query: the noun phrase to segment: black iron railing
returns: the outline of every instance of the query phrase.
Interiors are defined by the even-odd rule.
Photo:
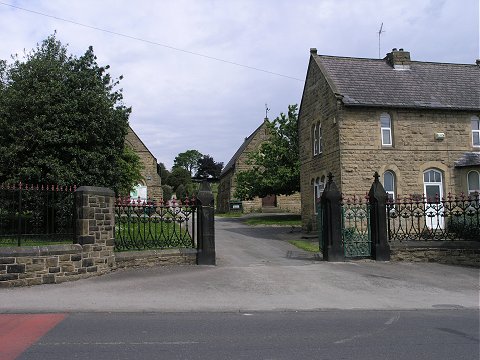
[[[74,242],[74,192],[76,188],[54,185],[29,185],[20,183],[18,184],[0,184],[0,244],[15,246],[32,245],[55,242]]]
[[[119,251],[132,250],[157,249],[178,248],[193,248],[196,246],[195,232],[195,216],[197,209],[195,199],[186,199],[182,202],[178,201],[160,202],[133,200],[129,198],[122,198],[116,200],[115,209],[115,250]]]
[[[467,196],[463,194],[456,196],[450,194],[445,198],[440,199],[438,196],[428,199],[424,196],[410,196],[397,199],[387,202],[388,233],[390,242],[401,241],[434,241],[451,240],[480,241],[480,204],[478,193]]]

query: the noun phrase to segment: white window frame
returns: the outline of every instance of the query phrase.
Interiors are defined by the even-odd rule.
[[[427,203],[430,207],[430,211],[435,208],[437,208],[436,212],[440,215],[433,218],[426,224],[428,228],[436,229],[439,228],[443,229],[444,227],[443,208],[438,205],[441,201],[443,197],[443,173],[437,169],[431,168],[424,171],[424,192],[426,199]],[[437,195],[438,195],[438,204],[434,199],[428,198],[427,191],[427,186],[438,186],[439,191]],[[435,175],[433,180],[431,180],[430,174],[440,174],[440,181],[435,180]],[[426,181],[425,177],[428,173],[428,178]]]
[[[317,128],[318,146],[318,154],[321,154],[323,150],[322,147],[322,130],[321,123],[319,123],[317,124]]]
[[[472,146],[476,147],[480,147],[480,118],[477,116],[472,116],[471,120],[472,134]],[[476,135],[478,139],[478,143],[475,142],[475,135]]]
[[[314,156],[318,154],[318,146],[317,129],[317,125],[316,123],[313,127],[312,135],[313,137],[313,154]]]
[[[313,127],[312,133],[313,143],[312,141],[313,147],[313,157],[322,153],[322,145],[321,141],[322,141],[321,125],[320,123],[316,123]]]
[[[313,183],[314,189],[314,214],[317,214],[317,203],[321,197],[323,192],[325,188],[325,178],[323,175],[321,178],[319,177],[316,178]]]
[[[387,182],[386,183],[385,175],[389,174],[390,175],[392,176],[392,190],[389,190],[385,189],[385,190],[389,197],[389,199],[394,201],[396,197],[395,194],[395,189],[396,183],[395,174],[393,171],[389,170],[388,170],[384,172],[383,177],[383,181],[384,189]]]
[[[471,195],[480,192],[480,172],[475,170],[472,170],[467,173],[467,187],[468,195]],[[474,183],[472,184],[471,174],[472,175],[474,176],[476,173],[477,178],[476,180],[476,184]]]
[[[390,115],[387,113],[383,113],[380,115],[381,135],[381,140],[382,146],[389,147],[393,146],[392,127],[392,121]],[[388,119],[389,124],[388,127],[383,126],[382,122],[384,121],[381,121],[386,119]],[[384,133],[385,131],[388,135],[388,142],[384,142]]]

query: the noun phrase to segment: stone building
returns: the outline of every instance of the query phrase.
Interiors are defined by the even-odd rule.
[[[157,160],[130,126],[128,132],[125,138],[125,144],[132,148],[139,157],[143,168],[141,173],[143,178],[140,184],[139,183],[131,194],[132,199],[139,197],[143,200],[150,198],[160,202],[162,196],[161,179],[157,171]]]
[[[302,217],[303,226],[310,229],[315,228],[315,198],[319,198],[323,190],[327,174],[331,172],[340,191],[347,196],[366,194],[371,186],[375,170],[379,173],[385,189],[391,198],[410,194],[445,197],[448,193],[458,194],[480,191],[480,60],[473,64],[455,64],[412,61],[408,51],[394,49],[383,59],[354,58],[318,55],[316,49],[311,49],[308,69],[299,114],[299,128],[301,175]]]
[[[280,212],[282,211],[296,213],[300,213],[300,193],[287,196],[281,195],[282,196],[271,195],[261,199],[257,197],[250,201],[240,201],[234,197],[235,191],[235,177],[238,172],[250,169],[250,165],[247,164],[248,154],[257,150],[260,146],[268,137],[268,133],[266,124],[269,120],[266,118],[262,124],[249,136],[244,141],[224,168],[220,176],[217,198],[217,211],[221,213],[227,212],[231,210],[239,210],[239,204],[244,212]]]

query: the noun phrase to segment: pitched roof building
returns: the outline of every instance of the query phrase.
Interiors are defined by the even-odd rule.
[[[320,196],[327,173],[332,172],[342,193],[364,195],[370,187],[374,171],[378,171],[384,186],[391,196],[436,193],[441,197],[449,192],[456,193],[478,191],[480,172],[480,63],[472,64],[453,64],[413,61],[408,51],[394,49],[383,59],[354,58],[320,55],[312,48],[299,115],[299,126],[301,170],[302,216],[305,227],[315,228],[315,198]]]
[[[157,160],[140,138],[130,126],[125,139],[125,144],[129,146],[138,155],[143,166],[141,173],[143,179],[135,188],[131,195],[132,198],[137,198],[139,197],[143,200],[150,198],[160,202],[163,194],[161,186],[161,180],[160,176],[157,172]]]
[[[266,123],[269,119],[265,119],[263,123],[251,134],[245,140],[238,149],[224,168],[220,176],[220,180],[217,198],[217,211],[221,213],[240,209],[244,212],[262,211],[266,212],[281,211],[286,211],[294,213],[299,213],[300,209],[300,197],[298,193],[288,196],[279,196],[271,195],[264,198],[257,198],[247,201],[241,201],[235,198],[236,176],[239,171],[244,171],[250,169],[250,165],[247,164],[249,153],[257,150],[268,137]]]

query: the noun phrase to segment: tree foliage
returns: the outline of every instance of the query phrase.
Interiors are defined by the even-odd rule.
[[[203,156],[199,151],[195,150],[188,150],[184,152],[179,154],[178,154],[174,160],[173,168],[180,167],[186,169],[190,174],[191,177],[198,167],[198,162]]]
[[[185,186],[192,183],[192,180],[189,171],[185,169],[182,167],[174,167],[171,172],[167,180],[166,184],[171,186],[175,191],[179,185],[183,185]]]
[[[14,57],[14,62],[9,65],[4,61],[0,63],[0,183],[21,181],[31,183],[92,185],[110,187],[117,191],[128,192],[139,180],[140,159],[132,151],[125,147],[124,142],[128,127],[128,120],[131,110],[123,104],[122,90],[117,90],[120,79],[112,79],[107,70],[110,66],[98,66],[92,46],[80,57],[67,54],[67,48],[60,43],[54,33],[21,59]]]
[[[215,162],[212,156],[208,155],[204,155],[198,160],[197,167],[197,171],[194,177],[201,179],[213,178],[215,179],[219,178],[221,172],[223,167],[223,162]]]
[[[297,105],[289,105],[287,116],[283,113],[273,121],[267,123],[267,130],[270,138],[261,144],[257,151],[250,153],[247,163],[252,167],[248,170],[239,172],[236,177],[236,188],[235,197],[243,200],[248,199],[252,199],[257,196],[262,197],[269,195],[290,195],[300,190],[300,171],[298,134],[297,123]]]
[[[162,183],[167,183],[168,179],[168,178],[170,175],[170,171],[168,171],[163,163],[158,163],[157,166],[157,172],[161,179]]]
[[[165,200],[170,200],[173,194],[173,190],[171,186],[169,185],[164,184],[163,186],[162,184],[163,198]]]

